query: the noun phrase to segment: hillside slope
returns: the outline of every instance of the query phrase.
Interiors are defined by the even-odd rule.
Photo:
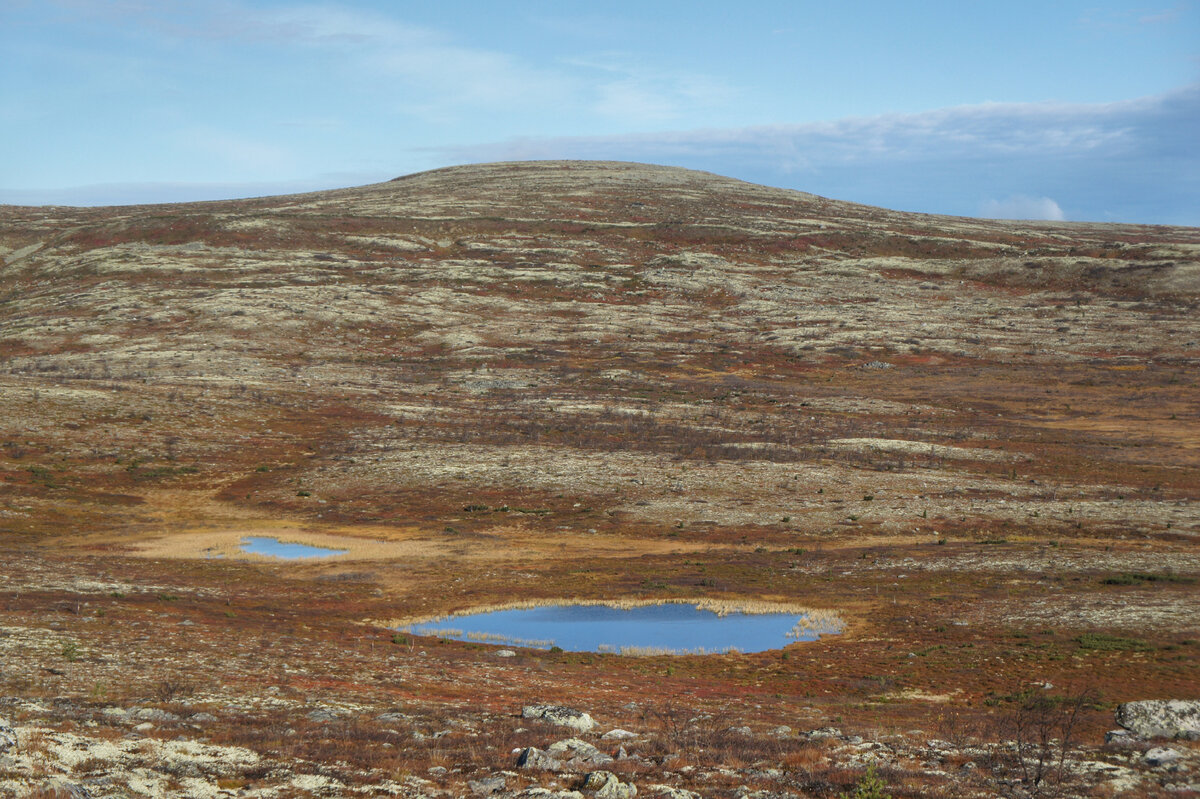
[[[12,656],[3,694],[82,697],[102,683],[144,703],[164,681],[184,680],[203,708],[281,686],[296,713],[318,702],[442,714],[465,699],[500,715],[535,698],[575,699],[626,724],[620,708],[650,673],[660,693],[648,699],[665,731],[679,709],[759,703],[762,722],[908,730],[944,711],[988,715],[1032,681],[1104,694],[1088,712],[1087,731],[1096,740],[1117,701],[1193,691],[1200,560],[1200,229],[986,220],[895,213],[675,168],[624,163],[547,161],[453,167],[355,189],[227,202],[89,209],[0,207],[0,559]],[[433,656],[394,646],[383,620],[429,616],[493,603],[558,599],[780,601],[840,613],[847,632],[765,655],[649,659],[522,653],[498,679],[491,648],[426,642]],[[238,544],[249,532],[348,548],[346,557],[299,565],[241,558]],[[96,655],[45,673],[45,629],[90,641]],[[221,653],[241,640],[292,640],[288,653],[225,661]],[[280,719],[246,718],[222,742],[244,744]],[[320,729],[303,723],[293,756],[319,760]],[[401,682],[375,673],[377,643],[406,671]],[[496,769],[513,763],[470,748],[451,757]],[[144,632],[165,618],[201,625]],[[207,664],[204,678],[186,670],[190,657]],[[123,668],[136,650],[143,672]],[[447,760],[428,750],[421,768]]]

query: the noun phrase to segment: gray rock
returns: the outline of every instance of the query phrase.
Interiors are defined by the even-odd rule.
[[[563,706],[553,705],[530,705],[523,707],[522,718],[539,719],[557,726],[567,727],[581,733],[589,732],[595,727],[596,723],[592,717],[587,713]]]
[[[1171,738],[1200,739],[1200,700],[1144,700],[1121,704],[1116,710],[1116,723],[1142,738]]]
[[[577,791],[552,791],[538,786],[534,786],[521,791],[512,796],[522,799],[584,799],[584,795]]]
[[[654,784],[647,787],[647,791],[652,792],[663,799],[701,799],[700,795],[688,790],[671,786],[659,784]]]
[[[335,721],[339,719],[339,714],[326,709],[319,708],[309,712],[306,716],[309,720],[318,723],[325,723]]]
[[[395,712],[387,712],[376,716],[376,720],[381,723],[388,724],[400,724],[408,722],[410,718],[404,714]]]
[[[592,792],[597,799],[631,799],[637,795],[637,787],[632,784],[622,783],[612,772],[600,770],[587,773],[581,786],[582,790]]]
[[[0,754],[16,749],[17,745],[17,741],[16,732],[5,718],[0,717]]]
[[[1169,764],[1177,760],[1182,756],[1180,752],[1172,748],[1166,747],[1157,747],[1151,749],[1144,753],[1143,759],[1148,765],[1156,767]]]
[[[175,714],[155,708],[143,708],[138,710],[134,714],[134,718],[140,721],[149,721],[157,723],[176,722],[180,720],[179,716]]]
[[[520,752],[516,765],[521,769],[530,770],[561,771],[563,767],[562,761],[535,747],[528,747]]]
[[[196,723],[210,723],[218,721],[217,717],[211,714],[204,712],[199,712],[189,717],[189,721]]]
[[[485,796],[505,790],[507,783],[506,778],[502,775],[494,775],[477,780],[468,781],[468,787],[475,795]]]
[[[613,758],[588,742],[575,738],[560,740],[550,745],[547,750],[548,755],[557,759],[567,761],[566,765],[574,767],[592,767],[613,762]]]
[[[639,737],[638,734],[621,728],[616,728],[605,733],[601,737],[602,740],[627,740]]]
[[[770,733],[773,737],[780,738],[787,738],[791,736],[794,730],[788,725],[780,725],[771,729]]]
[[[500,658],[509,658],[516,657],[517,653],[513,650],[509,649],[500,649],[495,652],[494,655]]]
[[[1104,741],[1106,745],[1123,746],[1130,746],[1138,739],[1127,730],[1121,729],[1119,730],[1111,730],[1106,732]]]
[[[92,799],[93,795],[83,786],[76,783],[67,782],[59,780],[54,780],[46,787],[54,791],[54,796],[66,799]]]
[[[843,738],[842,733],[839,729],[831,727],[825,727],[810,731],[804,735],[808,740],[817,741],[832,738]]]

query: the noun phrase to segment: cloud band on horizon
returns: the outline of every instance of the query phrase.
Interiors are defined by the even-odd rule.
[[[1104,104],[982,104],[915,113],[845,119],[830,122],[589,137],[526,138],[462,147],[431,148],[440,160],[456,163],[505,160],[590,159],[642,161],[702,169],[756,182],[802,190],[835,198],[903,210],[968,216],[1026,214],[1039,218],[1189,225],[1200,225],[1200,149],[1194,145],[1200,126],[1200,83],[1164,95]]]

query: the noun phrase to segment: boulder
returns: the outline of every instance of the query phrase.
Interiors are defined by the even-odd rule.
[[[700,795],[694,792],[684,789],[666,785],[658,784],[648,786],[647,790],[654,793],[663,799],[701,799]]]
[[[581,786],[582,790],[592,792],[597,799],[631,799],[637,795],[637,787],[632,784],[622,783],[612,772],[600,770],[591,772],[586,775]]]
[[[601,737],[602,740],[627,740],[639,737],[638,734],[621,728],[616,728],[604,733]]]
[[[583,795],[577,791],[554,791],[538,786],[532,786],[512,795],[517,799],[584,799]]]
[[[385,724],[403,724],[410,721],[411,717],[403,713],[392,711],[379,714],[375,717],[376,721]]]
[[[1124,703],[1117,707],[1116,723],[1143,738],[1181,738],[1193,740],[1200,739],[1200,700],[1145,700]]]
[[[1144,753],[1143,758],[1144,762],[1153,767],[1167,765],[1177,760],[1182,756],[1180,752],[1172,748],[1166,747],[1157,747],[1149,750]]]
[[[482,796],[487,796],[505,790],[507,783],[506,778],[502,775],[494,775],[477,780],[468,781],[468,786],[472,793]]]
[[[60,780],[53,780],[45,787],[54,793],[48,794],[57,797],[63,797],[63,799],[92,799],[93,795],[84,786],[77,783],[73,783]]]
[[[562,761],[535,747],[529,747],[522,750],[518,756],[517,765],[521,769],[532,770],[560,771],[563,767]]]
[[[573,767],[592,767],[613,762],[613,758],[593,745],[577,738],[570,738],[553,743],[548,747],[547,754],[559,760],[566,761],[566,765]]]
[[[530,705],[523,707],[522,718],[539,719],[554,725],[566,727],[581,733],[590,732],[596,725],[594,719],[587,713],[563,706],[555,705]]]
[[[11,750],[15,750],[17,746],[17,738],[15,730],[4,717],[0,717],[0,754],[3,754]]]
[[[1126,746],[1130,746],[1138,739],[1127,730],[1123,729],[1106,731],[1104,741],[1106,745],[1118,746],[1122,747]]]

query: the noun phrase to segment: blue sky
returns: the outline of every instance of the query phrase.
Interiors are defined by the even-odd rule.
[[[274,2],[263,0],[0,0],[0,202],[98,204],[223,198],[355,185],[449,164],[530,158],[609,158],[681,165],[842,199],[914,211],[974,215],[1200,225],[1200,0],[1005,2],[766,1],[507,2]]]

